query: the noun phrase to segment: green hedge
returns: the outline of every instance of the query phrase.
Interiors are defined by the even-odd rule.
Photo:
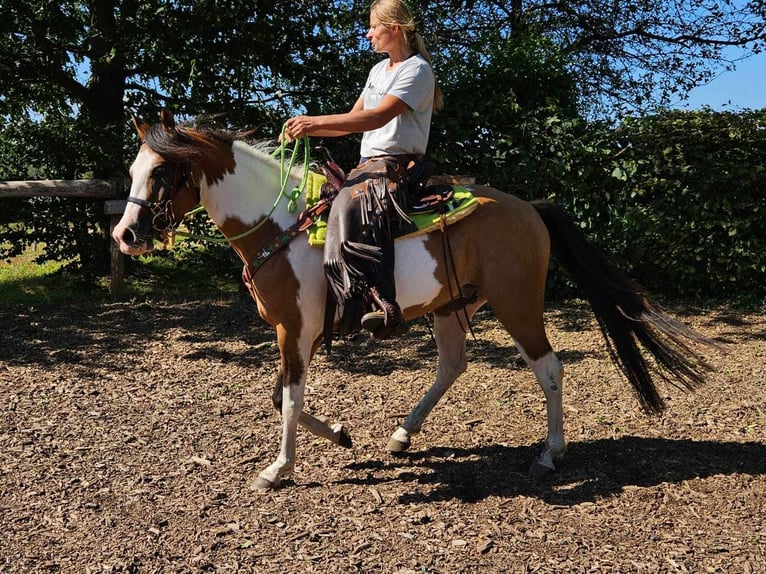
[[[587,174],[588,184],[586,194],[581,183],[567,185],[555,194],[554,200],[580,221],[586,232],[647,288],[670,295],[717,297],[739,296],[766,297],[766,110],[722,114],[707,110],[693,112],[671,111],[642,119],[627,118],[616,128],[597,127],[583,132],[580,142],[581,173]]]

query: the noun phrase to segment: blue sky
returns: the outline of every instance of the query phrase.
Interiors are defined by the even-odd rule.
[[[761,109],[766,108],[766,52],[736,63],[736,69],[731,72],[723,72],[708,84],[698,87],[691,92],[687,102],[675,102],[672,107],[682,109],[698,109],[704,106],[708,106],[717,111],[730,111],[735,112],[744,109]]]

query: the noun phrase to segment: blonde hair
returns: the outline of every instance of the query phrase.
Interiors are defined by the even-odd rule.
[[[387,27],[398,25],[402,31],[405,42],[411,48],[432,66],[432,61],[423,39],[420,34],[415,31],[415,21],[409,6],[402,0],[374,0],[369,9],[377,18],[380,23]],[[435,82],[433,106],[435,111],[443,108],[443,94],[437,82]]]

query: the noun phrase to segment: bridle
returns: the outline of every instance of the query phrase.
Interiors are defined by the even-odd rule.
[[[183,219],[175,217],[172,197],[181,189],[186,186],[191,188],[197,193],[197,203],[199,203],[200,188],[193,180],[190,165],[166,161],[155,168],[151,178],[153,183],[150,200],[129,196],[125,199],[128,202],[136,204],[149,210],[152,215],[152,229],[164,236],[175,231]],[[168,178],[166,171],[172,165],[172,177]],[[156,175],[159,170],[161,175]]]

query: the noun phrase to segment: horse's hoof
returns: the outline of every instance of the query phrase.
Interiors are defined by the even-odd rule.
[[[387,445],[387,449],[389,453],[394,454],[398,454],[403,453],[408,450],[411,444],[410,440],[402,441],[395,438],[391,438]]]
[[[531,477],[536,480],[540,480],[548,477],[554,473],[555,469],[547,466],[539,462],[539,460],[535,459],[530,466],[529,473]]]
[[[341,427],[338,432],[338,445],[344,448],[351,449],[353,445],[352,446],[352,441],[349,433],[345,427]]]
[[[269,491],[274,490],[278,487],[269,480],[259,476],[253,482],[250,487],[252,491],[263,493]]]

